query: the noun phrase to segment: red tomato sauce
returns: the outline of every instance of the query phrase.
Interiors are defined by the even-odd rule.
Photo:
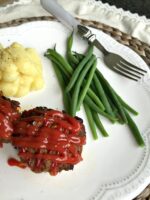
[[[12,122],[17,119],[18,119],[20,115],[18,111],[17,105],[13,104],[13,101],[10,100],[4,97],[0,97],[0,139],[3,140],[9,140],[11,136],[11,135],[13,132],[13,126]]]
[[[52,175],[56,175],[58,173],[59,165],[63,163],[72,164],[76,164],[82,160],[81,154],[78,151],[77,146],[83,146],[86,142],[86,138],[84,134],[83,136],[79,135],[80,130],[84,130],[84,126],[79,120],[59,111],[53,110],[47,110],[43,116],[28,116],[21,119],[15,126],[15,133],[19,135],[16,137],[12,137],[12,144],[19,150],[18,154],[20,158],[24,160],[28,163],[30,159],[36,160],[36,168],[40,167],[41,163],[45,160],[51,160],[52,161],[50,172]],[[10,160],[9,163],[14,164],[20,167],[20,162],[19,164],[14,161]],[[32,153],[26,149],[34,149],[37,153]],[[41,149],[46,150],[46,153],[41,153]],[[51,154],[52,151],[57,153],[55,154]]]
[[[21,162],[22,161],[19,161],[13,158],[9,158],[8,160],[8,164],[11,166],[16,166],[20,168],[24,168],[23,169],[27,167],[27,165],[26,164]]]

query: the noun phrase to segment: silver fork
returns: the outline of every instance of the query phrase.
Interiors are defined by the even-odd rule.
[[[132,80],[137,81],[143,76],[147,73],[147,71],[140,68],[136,66],[129,62],[119,55],[114,53],[110,52],[104,48],[96,38],[96,35],[91,32],[91,30],[84,26],[80,25],[78,25],[78,31],[81,36],[86,39],[95,46],[104,54],[104,58],[103,58],[105,63],[109,68],[123,76],[127,78],[132,79]]]

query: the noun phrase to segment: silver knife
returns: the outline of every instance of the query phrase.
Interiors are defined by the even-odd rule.
[[[54,16],[61,22],[71,30],[75,30],[74,31],[79,33],[80,36],[86,39],[100,50],[105,54],[107,54],[107,50],[104,48],[96,38],[96,35],[92,33],[92,31],[88,28],[85,26],[81,25],[79,21],[77,20],[61,6],[58,4],[56,0],[41,0],[41,3],[42,7]]]

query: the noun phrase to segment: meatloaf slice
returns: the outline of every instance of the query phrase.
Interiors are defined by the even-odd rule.
[[[42,107],[38,107],[33,109],[23,112],[20,119],[15,123],[14,133],[12,139],[12,143],[18,151],[18,154],[20,158],[22,163],[26,164],[31,170],[37,173],[44,172],[48,172],[52,175],[55,175],[59,172],[63,170],[69,170],[73,169],[74,165],[80,162],[82,159],[81,152],[82,154],[82,147],[86,141],[85,130],[82,119],[76,117],[74,118],[63,112]]]
[[[9,142],[11,138],[11,136],[13,132],[13,122],[20,118],[19,110],[20,108],[19,106],[19,102],[12,100],[3,96],[1,92],[0,95],[0,143],[5,142]]]

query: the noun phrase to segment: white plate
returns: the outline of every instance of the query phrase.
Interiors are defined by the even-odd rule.
[[[150,93],[148,90],[149,80],[149,75],[140,83],[136,83],[120,76],[111,71],[106,67],[101,59],[99,59],[98,67],[121,96],[138,110],[140,114],[134,118],[144,138],[146,144],[145,148],[138,147],[128,128],[121,125],[113,125],[103,117],[103,122],[107,130],[111,135],[107,138],[100,137],[98,141],[93,141],[85,115],[83,110],[77,114],[84,119],[87,133],[87,143],[84,147],[83,154],[83,161],[74,167],[74,171],[63,172],[55,177],[51,177],[48,173],[38,174],[33,174],[29,169],[24,170],[17,168],[8,166],[7,161],[8,157],[17,155],[15,151],[8,143],[0,152],[0,200],[45,200],[49,199],[56,200],[95,200],[100,199],[104,200],[131,199],[143,190],[146,185],[150,183],[150,140],[149,136],[150,130]],[[44,76],[46,85],[44,89],[40,91],[32,93],[25,97],[19,99],[23,108],[28,108],[32,106],[47,106],[51,108],[63,109],[62,98],[61,91],[51,64],[43,55],[49,47],[53,47],[56,42],[59,53],[65,53],[66,43],[66,39],[70,32],[62,25],[56,22],[44,22],[37,22],[29,23],[16,27],[1,29],[0,34],[1,42],[5,47],[15,41],[19,42],[28,47],[32,47],[37,49],[41,57],[43,64]],[[148,70],[148,67],[138,55],[128,48],[118,43],[102,32],[93,29],[97,36],[107,48],[119,53],[132,62]],[[76,36],[74,46],[75,50],[83,52],[86,48],[86,42]],[[100,51],[94,50],[98,57],[101,57]]]

